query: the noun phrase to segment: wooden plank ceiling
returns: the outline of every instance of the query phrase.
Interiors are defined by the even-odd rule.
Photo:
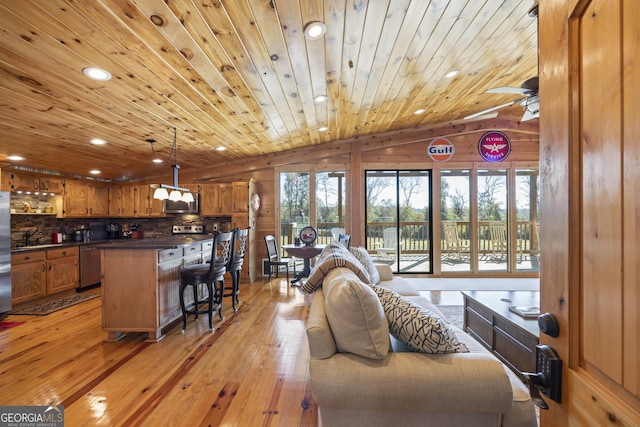
[[[518,95],[488,94],[484,91],[497,86],[518,86],[537,73],[537,21],[528,15],[534,0],[61,0],[0,0],[0,163],[87,177],[91,168],[101,170],[100,177],[107,180],[137,180],[157,176],[171,176],[169,156],[175,127],[177,131],[177,161],[183,170],[235,161],[243,158],[356,137],[418,127],[430,127],[456,121],[472,113],[516,99]],[[318,40],[306,40],[302,30],[312,20],[326,23],[326,34]],[[91,81],[81,73],[87,66],[107,69],[114,77],[106,82]],[[501,118],[521,119],[522,107],[517,105],[499,110]],[[149,138],[155,139],[154,149],[164,158],[164,165],[152,165]],[[90,138],[106,139],[106,146],[89,145]],[[461,74],[448,80],[444,74],[457,69]],[[26,158],[20,162],[6,159],[15,153]],[[317,95],[327,95],[326,103],[313,102]],[[421,107],[424,114],[412,114]]]

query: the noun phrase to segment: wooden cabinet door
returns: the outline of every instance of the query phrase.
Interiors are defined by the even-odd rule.
[[[47,294],[54,294],[65,290],[77,288],[79,279],[78,258],[77,256],[72,256],[68,257],[48,260],[47,275]]]
[[[33,252],[15,254],[11,255],[12,305],[16,305],[46,296],[46,270],[45,251],[31,251]]]
[[[51,178],[43,176],[39,178],[39,184],[38,184],[40,191],[55,193],[61,193],[63,189],[62,180],[55,178]]]
[[[200,190],[200,212],[201,216],[214,216],[219,215],[219,188],[217,184],[202,184]]]
[[[233,213],[242,213],[249,212],[249,182],[232,182]]]
[[[183,262],[182,257],[157,264],[157,275],[158,283],[157,287],[158,295],[158,325],[161,327],[172,322],[172,321],[181,316],[181,310],[179,300],[180,270]],[[189,296],[190,292],[186,292],[185,294],[187,304],[193,301]]]
[[[97,217],[104,217],[108,216],[109,212],[109,187],[106,185],[89,185],[89,212],[90,216]]]
[[[85,217],[89,215],[89,188],[85,182],[69,180],[67,180],[64,185],[64,208],[63,213],[65,217]]]
[[[162,200],[154,199],[153,196],[155,189],[148,185],[141,184],[136,187],[135,206],[134,208],[136,217],[160,217],[164,216]]]
[[[231,216],[233,212],[233,186],[230,184],[218,184],[219,188],[219,205],[220,215],[225,216]]]
[[[135,217],[135,200],[136,196],[135,191],[136,186],[131,184],[120,184],[110,187],[109,192],[109,216],[120,217]]]

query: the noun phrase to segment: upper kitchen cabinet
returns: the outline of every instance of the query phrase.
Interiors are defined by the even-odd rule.
[[[249,213],[249,182],[233,182],[232,185],[233,213]]]
[[[200,216],[231,216],[233,212],[233,188],[232,184],[217,183],[215,184],[200,184]]]
[[[107,184],[102,183],[77,180],[66,180],[64,184],[64,217],[107,217],[109,214],[109,188]]]
[[[137,184],[114,184],[109,189],[109,216],[114,217],[134,217],[136,213],[135,211],[136,191]]]
[[[63,192],[63,186],[61,178],[52,177],[45,175],[40,175],[24,173],[19,173],[11,171],[7,171],[2,173],[2,186],[4,191],[21,191],[53,193],[59,194]]]
[[[136,186],[135,211],[137,217],[160,217],[165,216],[163,210],[163,204],[162,200],[154,199],[153,196],[155,189],[149,185],[141,184]]]

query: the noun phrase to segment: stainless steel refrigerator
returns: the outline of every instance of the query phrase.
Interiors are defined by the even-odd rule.
[[[11,301],[12,290],[11,285],[11,273],[10,222],[10,192],[0,192],[0,319],[4,318],[12,308]]]

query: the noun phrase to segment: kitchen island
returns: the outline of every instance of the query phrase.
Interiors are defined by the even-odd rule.
[[[200,263],[210,259],[213,242],[213,235],[177,235],[169,237],[134,240],[113,240],[97,247],[101,250],[102,308],[102,327],[108,334],[107,341],[112,342],[119,340],[128,332],[142,332],[147,334],[147,341],[157,342],[163,338],[164,332],[172,326],[175,321],[181,318],[179,299],[180,269],[184,266]],[[186,304],[191,303],[186,295]]]

